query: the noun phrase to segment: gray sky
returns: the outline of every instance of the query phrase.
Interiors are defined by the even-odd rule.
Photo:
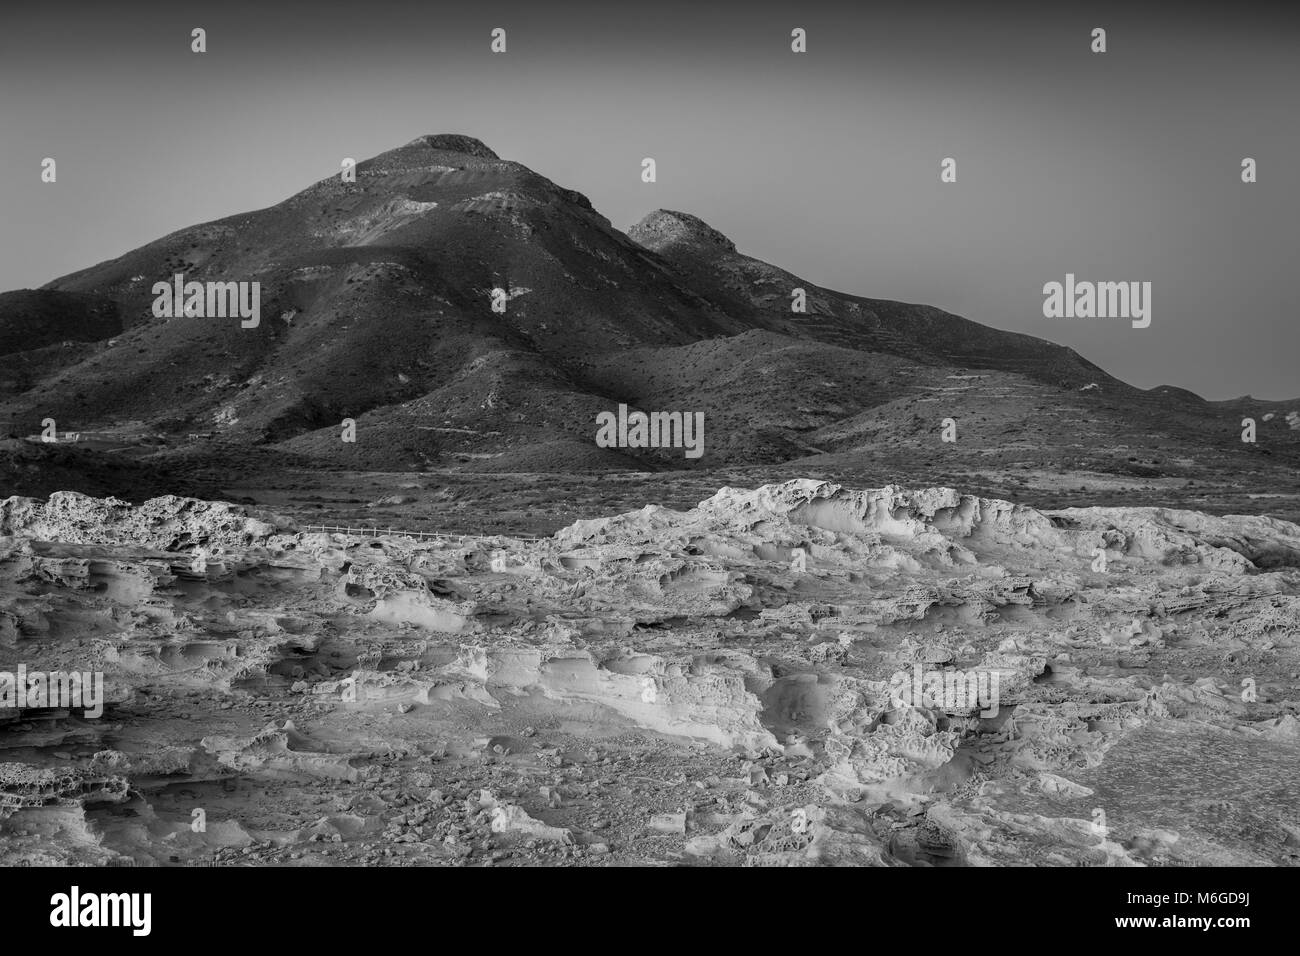
[[[464,132],[587,197],[621,229],[656,207],[691,211],[731,237],[741,250],[841,292],[934,304],[977,321],[1065,343],[1133,385],[1182,385],[1209,397],[1300,398],[1300,320],[1295,231],[1300,220],[1300,14],[1269,5],[1211,8],[1190,4],[1145,14],[1133,3],[1006,5],[996,14],[975,4],[642,3],[254,3],[226,0],[219,3],[31,4],[9,13],[0,40],[0,243],[0,289],[37,286],[188,225],[272,204],[337,171],[344,155],[363,159],[429,132]],[[1081,279],[1151,281],[1153,324],[1139,331],[1120,319],[1044,319],[1042,285],[1069,272]],[[792,55],[788,36],[795,25],[808,29],[808,54]],[[190,29],[206,27],[209,53],[190,53]],[[489,53],[489,30],[508,30],[507,54]],[[1258,159],[1259,183],[1239,181],[1243,156]],[[958,183],[939,183],[940,159],[957,159]],[[1108,28],[1108,53],[1089,52],[1094,26]],[[40,161],[57,159],[58,183],[40,183]],[[639,181],[644,156],[657,159],[658,183]]]

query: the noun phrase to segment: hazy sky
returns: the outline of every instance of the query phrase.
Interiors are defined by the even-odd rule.
[[[337,171],[342,157],[366,158],[426,133],[462,131],[585,196],[621,229],[655,208],[688,210],[731,237],[740,249],[824,286],[867,296],[928,303],[985,323],[1066,343],[1117,376],[1142,387],[1175,383],[1210,397],[1300,398],[1300,302],[1296,232],[1300,224],[1300,15],[1275,6],[1102,3],[1020,5],[881,3],[529,2],[175,3],[23,4],[0,27],[0,289],[37,286],[192,224],[272,204]],[[1069,272],[1084,280],[1152,282],[1152,324],[1141,330],[1120,319],[1045,319],[1042,287]],[[1242,184],[1239,164],[1246,155],[1258,160],[1259,182]],[[48,155],[58,162],[58,183],[40,182],[40,162]],[[489,52],[491,28],[507,29],[507,54]],[[790,30],[808,31],[808,53],[790,53]],[[939,183],[942,158],[957,159],[957,183]],[[190,52],[190,30],[207,29],[208,53]],[[1090,31],[1108,30],[1108,53],[1090,52]],[[640,160],[657,160],[658,183],[641,183]]]

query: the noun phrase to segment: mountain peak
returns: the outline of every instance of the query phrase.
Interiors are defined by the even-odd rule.
[[[479,139],[464,134],[428,134],[418,137],[405,145],[404,149],[416,148],[433,149],[461,153],[485,159],[500,160],[499,156]]]
[[[627,234],[633,241],[657,253],[667,247],[683,244],[698,246],[718,247],[729,252],[735,252],[735,244],[722,233],[714,229],[698,217],[678,211],[661,209],[650,213],[628,230]]]

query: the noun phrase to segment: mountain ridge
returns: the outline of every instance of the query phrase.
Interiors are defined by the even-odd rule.
[[[1134,388],[1072,350],[1036,336],[1001,330],[929,306],[836,292],[738,251],[734,241],[691,213],[659,208],[622,233],[581,194],[498,154],[466,134],[426,134],[356,164],[356,182],[328,176],[270,207],[191,226],[48,284],[26,298],[78,297],[116,314],[120,330],[52,353],[26,349],[12,354],[38,363],[36,374],[0,380],[0,419],[32,432],[48,416],[74,430],[104,429],[161,440],[163,456],[210,440],[276,449],[335,467],[393,470],[470,466],[501,470],[647,470],[831,459],[877,460],[880,445],[970,459],[1015,448],[1020,433],[1050,452],[1110,460],[1121,446],[1208,447],[1216,456],[1232,450],[1238,412],[1276,413],[1265,430],[1283,455],[1295,454],[1299,432],[1282,423],[1295,402],[1210,402],[1184,390]],[[594,416],[621,403],[634,408],[705,410],[712,430],[706,463],[688,462],[670,449],[596,449]],[[230,320],[158,319],[151,312],[153,284],[179,274],[196,281],[257,281],[263,318],[252,330]],[[940,421],[962,419],[965,445],[935,449]],[[0,340],[21,321],[0,295]],[[355,419],[361,439],[349,444],[338,439],[342,420]],[[492,311],[493,289],[505,293],[505,313]],[[806,295],[806,313],[790,308],[799,289]]]

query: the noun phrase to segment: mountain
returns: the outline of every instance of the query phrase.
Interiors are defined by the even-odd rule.
[[[480,472],[605,473],[792,465],[824,471],[928,469],[936,475],[981,472],[1013,485],[1040,473],[1089,472],[1184,482],[1215,470],[1247,476],[1266,488],[1290,479],[1300,464],[1300,403],[1210,402],[1178,389],[1136,390],[1071,350],[1031,336],[999,330],[932,308],[826,290],[738,251],[731,240],[690,214],[658,209],[623,234],[585,199],[464,135],[428,135],[357,165],[355,183],[333,176],[272,207],[188,228],[43,287],[0,296],[0,418],[14,435],[35,435],[48,417],[62,430],[98,435],[104,452],[169,464],[226,455],[232,474],[247,465],[234,448],[309,468],[385,471],[458,468]],[[621,404],[647,411],[704,412],[706,452],[697,460],[675,450],[596,447],[596,416]],[[192,282],[260,282],[261,324],[245,329],[237,318],[154,317],[154,286],[179,273]],[[1242,416],[1257,418],[1258,443],[1240,441]],[[955,419],[957,441],[941,442],[941,422]],[[508,295],[505,314],[492,311],[492,289]],[[339,438],[346,417],[356,421],[355,443]],[[806,292],[806,314],[790,309],[797,288]]]

